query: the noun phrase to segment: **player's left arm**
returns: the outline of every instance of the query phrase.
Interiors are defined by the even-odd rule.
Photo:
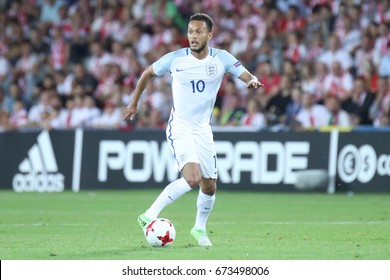
[[[260,82],[259,82],[258,78],[250,73],[236,58],[227,51],[221,50],[217,53],[217,54],[224,65],[226,70],[226,72],[230,73],[241,80],[246,83],[248,89],[249,88],[257,88],[261,86],[265,86]]]
[[[239,79],[246,83],[248,89],[249,88],[257,88],[261,86],[264,86],[258,79],[257,77],[253,75],[248,71],[244,71],[239,77]]]

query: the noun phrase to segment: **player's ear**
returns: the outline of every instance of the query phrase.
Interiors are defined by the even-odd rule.
[[[213,34],[212,32],[208,32],[208,39],[210,40],[212,38]]]

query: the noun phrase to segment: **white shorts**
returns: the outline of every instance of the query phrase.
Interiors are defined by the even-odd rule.
[[[211,130],[203,133],[193,133],[187,129],[182,129],[174,128],[176,129],[167,130],[166,132],[168,144],[174,157],[180,171],[182,170],[186,163],[200,163],[201,173],[202,177],[209,179],[217,179],[217,162],[216,149]]]

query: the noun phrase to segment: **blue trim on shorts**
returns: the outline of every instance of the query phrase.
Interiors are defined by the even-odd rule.
[[[175,159],[180,169],[180,165],[177,159],[175,150],[173,142],[173,139],[171,138],[172,134],[171,129],[172,131],[172,126],[171,122],[173,121],[173,113],[175,112],[175,108],[173,103],[172,107],[172,111],[170,119],[168,123],[169,130],[168,128],[169,134],[167,138],[170,140],[170,144],[172,148],[173,152],[174,159]]]

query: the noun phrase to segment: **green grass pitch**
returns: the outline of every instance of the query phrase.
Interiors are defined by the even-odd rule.
[[[152,248],[146,242],[136,220],[138,215],[144,211],[159,193],[160,189],[145,190],[81,192],[47,193],[17,193],[9,191],[0,191],[0,259],[5,260],[190,260],[366,260],[390,260],[390,194],[357,194],[353,196],[342,194],[333,195],[314,193],[275,193],[219,191],[214,209],[209,219],[208,230],[209,236],[214,246],[210,248],[198,247],[189,234],[194,222],[196,207],[196,190],[189,193],[163,211],[160,216],[168,218],[174,223],[177,233],[175,242],[168,248]]]

